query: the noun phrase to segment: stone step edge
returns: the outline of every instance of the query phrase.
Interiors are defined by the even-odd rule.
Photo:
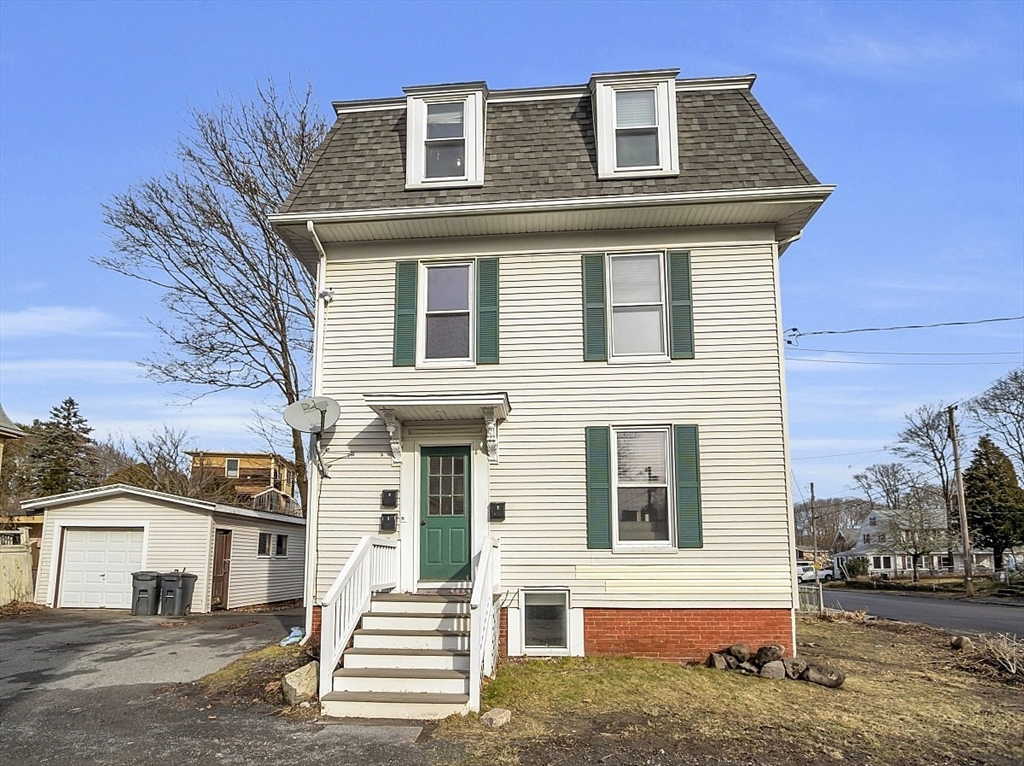
[[[320,698],[320,702],[356,702],[410,704],[441,704],[462,705],[469,701],[469,694],[450,694],[431,692],[412,692],[408,693],[394,692],[343,692],[331,691]]]
[[[333,672],[334,677],[395,679],[400,678],[431,679],[468,679],[469,673],[464,671],[440,669],[412,669],[390,668],[342,668],[337,669]]]

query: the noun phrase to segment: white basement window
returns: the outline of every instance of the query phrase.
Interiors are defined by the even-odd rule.
[[[569,648],[569,616],[568,591],[562,590],[553,591],[522,591],[523,639],[523,651],[528,654],[565,654]]]
[[[483,82],[446,86],[406,88],[407,100],[407,118],[406,189],[463,187],[483,185],[486,86]]]
[[[593,96],[599,178],[606,179],[620,177],[645,177],[678,175],[679,167],[675,80],[678,70],[657,70],[592,76],[590,85]]]

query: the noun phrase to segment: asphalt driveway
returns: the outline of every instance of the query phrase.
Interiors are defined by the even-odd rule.
[[[221,613],[185,618],[133,617],[124,612],[49,610],[0,620],[0,764],[64,766],[178,766],[196,764],[279,765],[283,763],[417,766],[431,760],[424,746],[414,744],[421,728],[414,726],[325,725],[281,719],[278,708],[260,705],[238,708],[209,702],[191,683],[249,651],[278,641],[303,622],[301,610],[258,613]]]

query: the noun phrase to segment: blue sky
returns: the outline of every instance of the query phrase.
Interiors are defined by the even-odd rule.
[[[52,406],[72,395],[100,437],[117,433],[143,436],[164,424],[188,429],[206,449],[261,449],[264,443],[246,427],[256,406],[275,418],[271,396],[224,392],[189,403],[188,396],[145,379],[134,364],[156,350],[157,338],[143,317],[160,317],[159,294],[89,263],[109,250],[100,205],[138,180],[173,168],[172,150],[189,106],[212,107],[228,92],[246,98],[260,79],[310,81],[325,114],[332,100],[398,96],[405,85],[482,79],[494,88],[584,83],[593,72],[678,66],[684,78],[757,73],[754,93],[819,179],[839,188],[782,260],[784,323],[805,332],[973,320],[1024,314],[1024,2],[855,3],[276,3],[69,3],[0,1],[0,402],[16,422],[44,419]],[[800,500],[813,480],[818,496],[851,494],[852,474],[872,463],[887,462],[904,413],[922,404],[957,401],[975,394],[1024,361],[1024,322],[1007,322],[954,328],[806,337],[786,355],[795,495]]]

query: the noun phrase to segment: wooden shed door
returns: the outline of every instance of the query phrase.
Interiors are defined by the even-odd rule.
[[[216,609],[225,609],[227,604],[229,584],[230,561],[231,551],[231,530],[217,529],[215,538],[211,602],[211,608]]]

